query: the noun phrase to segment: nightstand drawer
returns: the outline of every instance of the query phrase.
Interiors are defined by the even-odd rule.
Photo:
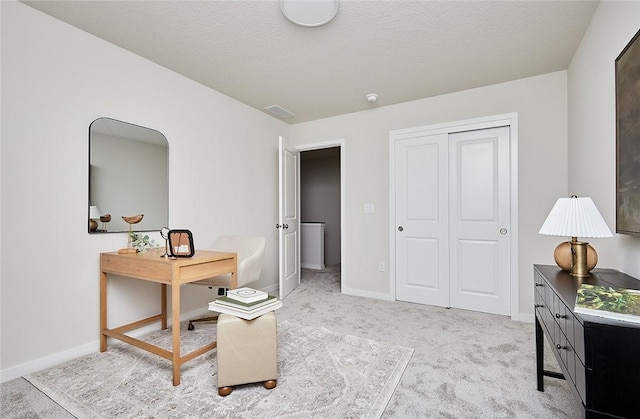
[[[545,298],[544,296],[547,306],[547,307],[551,313],[555,313],[555,306],[557,297],[553,291],[551,287],[548,286],[545,281],[544,289],[545,291]]]
[[[564,335],[562,335],[556,346],[563,364],[563,370],[567,376],[565,376],[565,380],[571,380],[571,382],[575,384],[576,378],[576,365],[575,361],[576,355],[573,347],[569,344]]]
[[[535,278],[534,290],[535,289],[534,297],[536,302],[544,303],[546,299],[546,290],[545,283],[543,279],[537,276]]]
[[[582,364],[586,366],[585,351],[585,337],[584,328],[582,324],[574,317],[573,321],[574,337],[574,346],[576,354]]]
[[[575,364],[575,378],[574,382],[575,386],[583,404],[586,405],[586,370],[576,353],[575,360],[574,358]]]
[[[534,294],[535,309],[536,308],[546,308],[546,304],[543,296],[540,291],[542,290],[538,287],[536,287]]]
[[[555,316],[558,323],[561,329],[566,336],[567,333],[567,321],[568,317],[567,310],[565,306],[559,298],[556,298],[556,309]]]
[[[567,334],[567,327],[568,311],[563,303],[557,295],[553,294],[553,307],[551,311],[554,319],[559,326],[562,333],[566,336]],[[571,314],[571,322],[573,318]]]

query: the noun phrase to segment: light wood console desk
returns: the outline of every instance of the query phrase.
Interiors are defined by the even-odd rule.
[[[180,285],[228,273],[232,273],[232,288],[237,288],[237,255],[233,253],[201,250],[197,250],[193,257],[172,259],[160,257],[160,252],[154,251],[135,254],[120,254],[116,252],[100,253],[100,352],[107,351],[107,337],[115,338],[172,361],[173,385],[180,385],[180,368],[182,364],[217,347],[215,341],[203,347],[181,356],[180,351]],[[160,314],[112,329],[107,328],[107,274],[114,274],[161,284]],[[171,285],[172,307],[172,350],[170,351],[124,334],[127,332],[160,320],[162,330],[167,329],[167,285]]]

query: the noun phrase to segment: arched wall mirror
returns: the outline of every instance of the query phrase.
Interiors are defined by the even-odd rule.
[[[89,233],[122,232],[129,232],[129,225],[121,218],[144,214],[142,221],[132,226],[134,231],[157,231],[168,224],[168,141],[163,134],[155,130],[108,118],[98,118],[89,125]]]

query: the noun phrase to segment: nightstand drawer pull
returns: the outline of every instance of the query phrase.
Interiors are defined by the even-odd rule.
[[[562,315],[558,313],[557,314],[556,312],[555,317],[559,319],[562,318],[567,318],[567,316],[566,315]]]
[[[565,350],[568,348],[565,346],[561,346],[560,344],[556,344],[556,349],[561,350]]]
[[[535,283],[535,286],[540,287],[540,286],[544,286],[544,284],[542,283]]]
[[[542,304],[535,304],[535,308],[542,308],[545,306]]]

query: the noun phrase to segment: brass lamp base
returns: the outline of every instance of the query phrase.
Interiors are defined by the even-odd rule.
[[[554,252],[554,258],[557,265],[562,269],[571,273],[572,276],[579,278],[591,276],[588,273],[597,266],[598,257],[594,248],[586,242],[579,242],[574,236],[571,241],[563,242],[558,245]]]
[[[587,250],[588,242],[579,242],[576,237],[572,237],[571,244],[572,262],[570,275],[579,278],[590,277],[589,270],[587,264]]]
[[[559,267],[565,271],[570,272],[573,262],[573,255],[571,249],[571,241],[563,241],[554,249],[554,260]],[[598,256],[594,248],[589,243],[587,246],[587,270],[590,271],[596,266],[598,260]]]

